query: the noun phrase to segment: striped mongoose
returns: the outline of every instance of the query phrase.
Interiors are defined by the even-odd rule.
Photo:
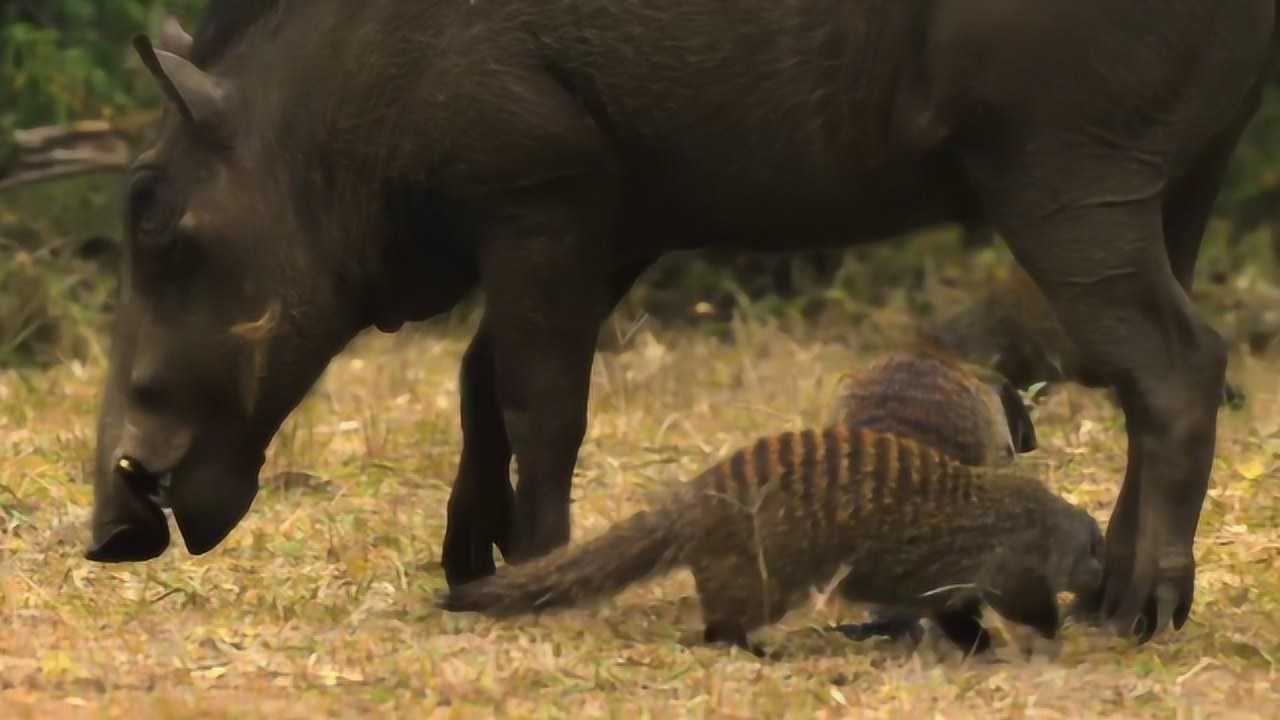
[[[963,464],[981,466],[1005,464],[1016,454],[1036,450],[1037,442],[1034,425],[1019,393],[1010,382],[994,370],[960,361],[951,356],[929,351],[892,353],[853,378],[836,406],[837,417],[842,423],[911,438],[942,451],[948,457]]]
[[[841,424],[826,428],[761,438],[674,490],[653,509],[637,513],[596,538],[524,564],[504,568],[496,575],[450,589],[439,601],[443,609],[503,616],[575,606],[618,593],[633,582],[683,566],[692,569],[703,612],[706,642],[728,642],[748,648],[749,633],[779,618],[845,569],[838,591],[845,599],[940,615],[960,614],[981,630],[976,611],[985,602],[1006,618],[1053,638],[1059,625],[1057,592],[1091,592],[1101,580],[1101,533],[1092,517],[1049,491],[1036,480],[993,468],[976,468],[948,460],[939,451],[907,438]]]

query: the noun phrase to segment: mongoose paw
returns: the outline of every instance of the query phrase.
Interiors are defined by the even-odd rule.
[[[1221,405],[1235,411],[1243,410],[1247,402],[1247,395],[1240,386],[1227,381],[1223,387],[1223,393]]]
[[[885,637],[895,640],[907,639],[911,644],[916,645],[923,641],[925,632],[923,626],[917,618],[907,617],[890,617],[862,623],[843,624],[831,626],[829,630],[841,634],[850,640],[857,642],[865,641],[877,637]]]
[[[1099,593],[1092,595],[1080,595],[1075,597],[1068,606],[1064,614],[1064,624],[1078,624],[1096,628],[1101,627],[1103,623],[1101,612],[1101,595]]]
[[[717,622],[707,624],[704,633],[704,643],[709,644],[722,644],[740,648],[762,659],[768,657],[768,653],[763,646],[749,642],[745,628],[737,623]]]
[[[1061,642],[1056,636],[1052,638],[1046,636],[1041,632],[1033,628],[1013,622],[1005,622],[1002,629],[1009,643],[1009,648],[1013,657],[1020,661],[1031,662],[1040,659],[1052,661],[1057,659],[1061,653]]]

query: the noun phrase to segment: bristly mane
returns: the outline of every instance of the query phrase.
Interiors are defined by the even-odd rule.
[[[194,37],[192,60],[198,66],[205,67],[214,62],[240,37],[249,29],[278,8],[283,0],[211,0],[202,18]]]

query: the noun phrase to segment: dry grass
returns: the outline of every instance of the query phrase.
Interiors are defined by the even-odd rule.
[[[276,441],[254,511],[221,548],[199,559],[177,548],[150,564],[107,567],[81,560],[91,489],[82,479],[91,447],[95,394],[102,367],[73,365],[0,375],[0,717],[82,717],[555,716],[1083,717],[1270,717],[1280,702],[1280,429],[1279,362],[1233,358],[1232,375],[1249,389],[1249,407],[1222,417],[1214,484],[1200,530],[1197,604],[1189,626],[1139,649],[1094,629],[1070,627],[1057,660],[969,662],[886,643],[853,644],[814,628],[861,613],[832,603],[799,611],[761,639],[782,656],[772,661],[691,643],[701,628],[690,578],[682,573],[637,587],[599,608],[510,623],[437,612],[431,602],[445,582],[438,564],[446,501],[459,446],[456,370],[466,337],[454,332],[366,338],[339,360]],[[595,369],[589,437],[583,446],[575,484],[575,538],[591,535],[754,435],[828,420],[840,375],[871,360],[868,349],[809,336],[799,340],[764,322],[736,326],[730,343],[690,333],[634,333],[622,353],[600,356]],[[1123,469],[1122,419],[1101,393],[1062,387],[1036,410],[1043,450],[1026,457],[1059,490],[1106,519]]]

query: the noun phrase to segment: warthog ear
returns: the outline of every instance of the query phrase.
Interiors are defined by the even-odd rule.
[[[157,50],[146,35],[137,35],[132,42],[143,63],[159,83],[162,90],[188,123],[205,131],[216,134],[222,129],[228,92],[226,86],[215,77],[199,69],[186,58],[166,50]]]
[[[194,40],[182,27],[179,21],[174,16],[167,16],[163,24],[158,44],[159,49],[175,54],[190,61]]]

